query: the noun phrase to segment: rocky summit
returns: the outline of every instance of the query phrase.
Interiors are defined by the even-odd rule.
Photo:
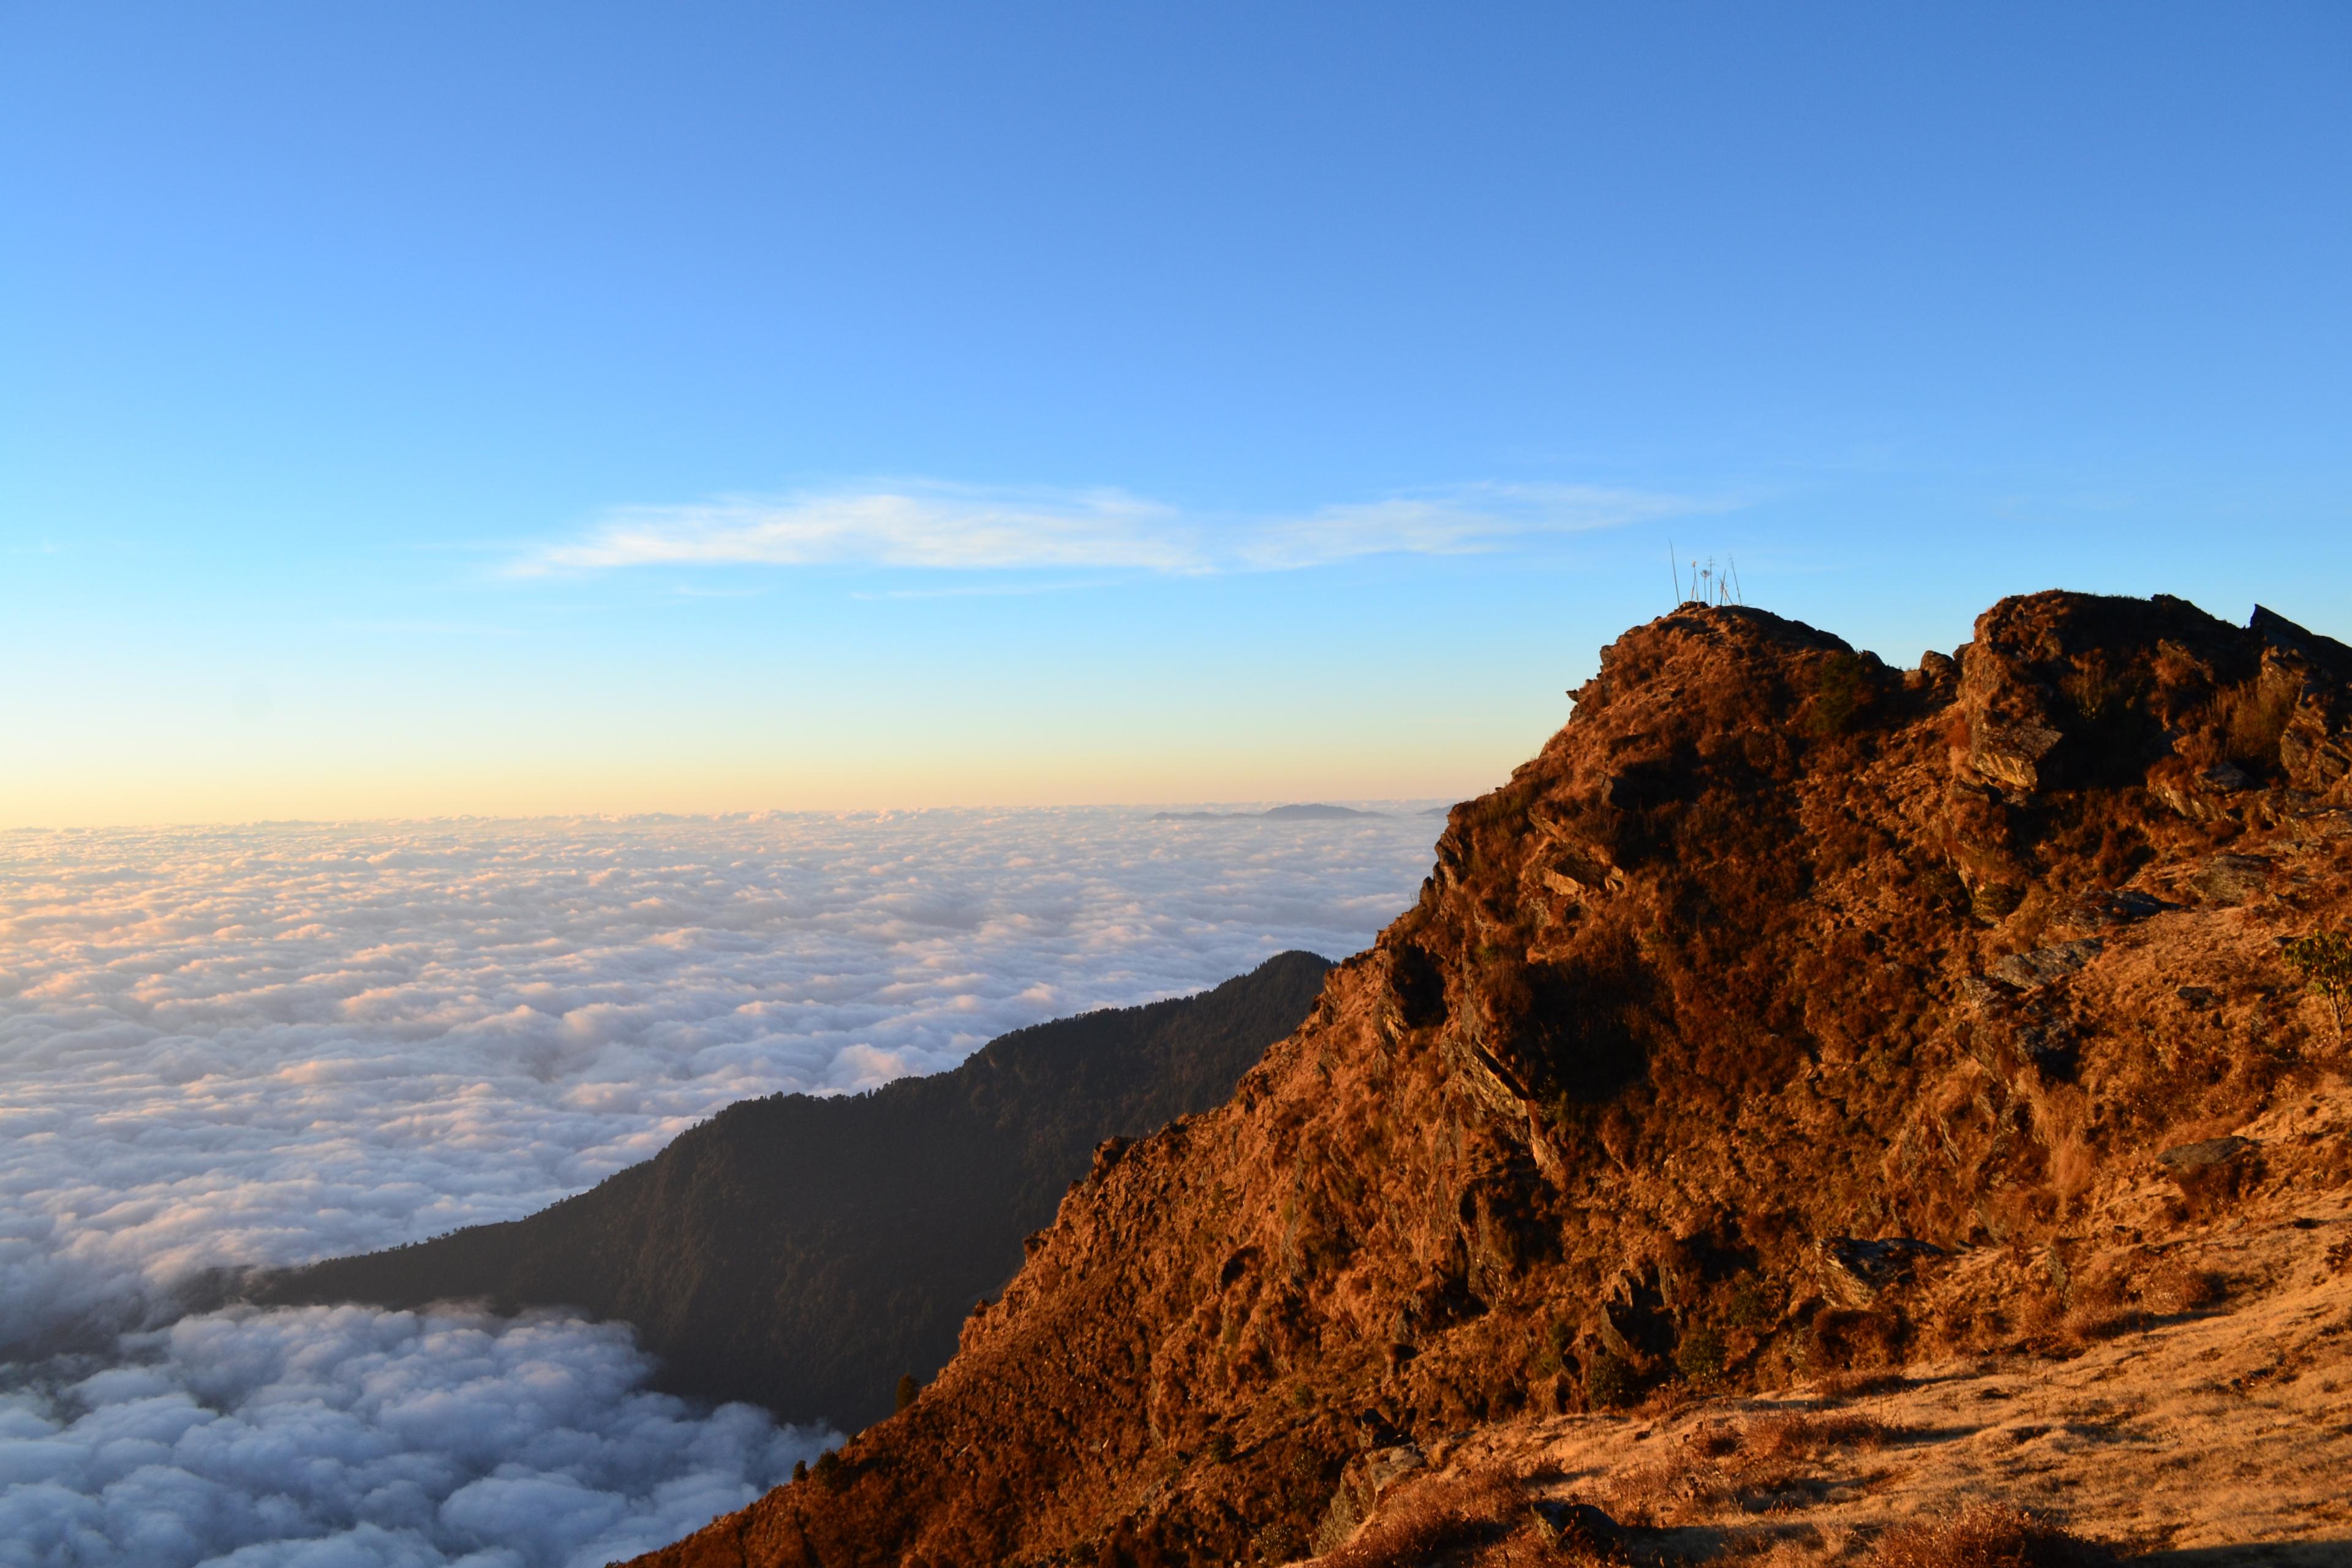
[[[2298,939],[2344,931],[2352,902],[2352,649],[2262,611],[2240,628],[2184,603],[2046,593],[1999,603],[1960,649],[1900,671],[1823,632],[1749,608],[1686,606],[1616,641],[1562,730],[1502,788],[1453,810],[1417,904],[1328,979],[1311,1014],[1215,1109],[1099,1151],[1000,1300],[975,1308],[937,1381],[800,1479],[644,1562],[673,1565],[1555,1562],[1733,1559],[2061,1563],[2143,1550],[2352,1540],[2343,1385],[2352,1388],[2352,1111],[2345,1048]],[[1966,1557],[1961,1536],[2011,1552]]]

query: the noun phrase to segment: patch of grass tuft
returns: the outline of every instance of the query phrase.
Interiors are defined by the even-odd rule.
[[[1846,1413],[1829,1414],[1790,1412],[1765,1415],[1750,1422],[1741,1432],[1741,1447],[1759,1458],[1776,1459],[1811,1459],[1833,1449],[1883,1447],[1898,1431],[1867,1416]]]
[[[2113,1546],[2079,1535],[2040,1515],[2008,1504],[1979,1502],[1943,1520],[1902,1526],[1881,1537],[1868,1560],[1871,1568],[2104,1568],[2121,1560]]]
[[[2223,752],[2228,760],[2260,770],[2273,769],[2279,763],[2281,740],[2294,710],[2295,691],[2282,685],[2265,690],[2259,677],[2221,689],[2214,695],[2213,712],[2220,724]]]
[[[1509,1532],[1526,1508],[1525,1495],[1515,1480],[1499,1471],[1484,1471],[1465,1475],[1443,1475],[1405,1484],[1352,1541],[1318,1560],[1323,1568],[1417,1568],[1452,1552],[1486,1543]]]

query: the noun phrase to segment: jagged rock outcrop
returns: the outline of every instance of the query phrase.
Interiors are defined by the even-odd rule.
[[[1617,641],[1563,730],[1501,789],[1454,809],[1418,904],[1330,977],[1311,1016],[1217,1108],[1118,1151],[1071,1192],[1003,1299],[972,1313],[953,1362],[912,1407],[856,1437],[823,1477],[782,1489],[647,1561],[674,1565],[1283,1562],[1328,1545],[1370,1505],[1370,1468],[1507,1417],[1627,1400],[1667,1381],[1706,1389],[2029,1337],[2091,1256],[2070,1233],[2102,1182],[2157,1180],[2157,1155],[2241,1121],[2314,1067],[2320,1045],[2274,957],[2279,934],[2352,910],[2346,647],[2262,612],[2242,630],[2184,604],[2044,593],[1995,605],[1965,648],[1900,672],[1823,633],[1752,609],[1685,607]]]
[[[929,1377],[953,1352],[962,1314],[977,1297],[1001,1289],[1024,1259],[1023,1237],[1050,1221],[1066,1187],[1129,1138],[1221,1102],[1269,1044],[1291,1031],[1314,1001],[1329,961],[1294,951],[1196,995],[1062,1019],[1001,1036],[950,1072],[898,1080],[865,1096],[780,1095],[737,1103],[680,1137],[657,1156],[524,1220],[467,1228],[429,1242],[277,1273],[246,1283],[247,1299],[276,1305],[356,1300],[399,1307],[476,1298],[500,1309],[567,1305],[632,1323],[672,1392],[764,1404],[788,1419],[859,1425],[890,1412],[900,1376]]]

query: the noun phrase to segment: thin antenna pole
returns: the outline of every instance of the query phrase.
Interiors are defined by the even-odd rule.
[[[1669,540],[1669,563],[1674,584],[1674,595],[1673,605],[1677,608],[1683,600],[1682,584],[1678,561],[1670,535]]]
[[[1744,605],[1744,591],[1740,586],[1736,566],[1736,557],[1727,555],[1727,560],[1732,574],[1735,596],[1738,603]]]

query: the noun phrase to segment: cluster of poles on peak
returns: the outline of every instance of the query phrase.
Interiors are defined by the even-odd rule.
[[[1745,605],[1734,559],[1727,556],[1720,570],[1711,555],[1703,563],[1695,558],[1689,563],[1687,575],[1669,539],[1669,562],[1674,576],[1676,606]]]

